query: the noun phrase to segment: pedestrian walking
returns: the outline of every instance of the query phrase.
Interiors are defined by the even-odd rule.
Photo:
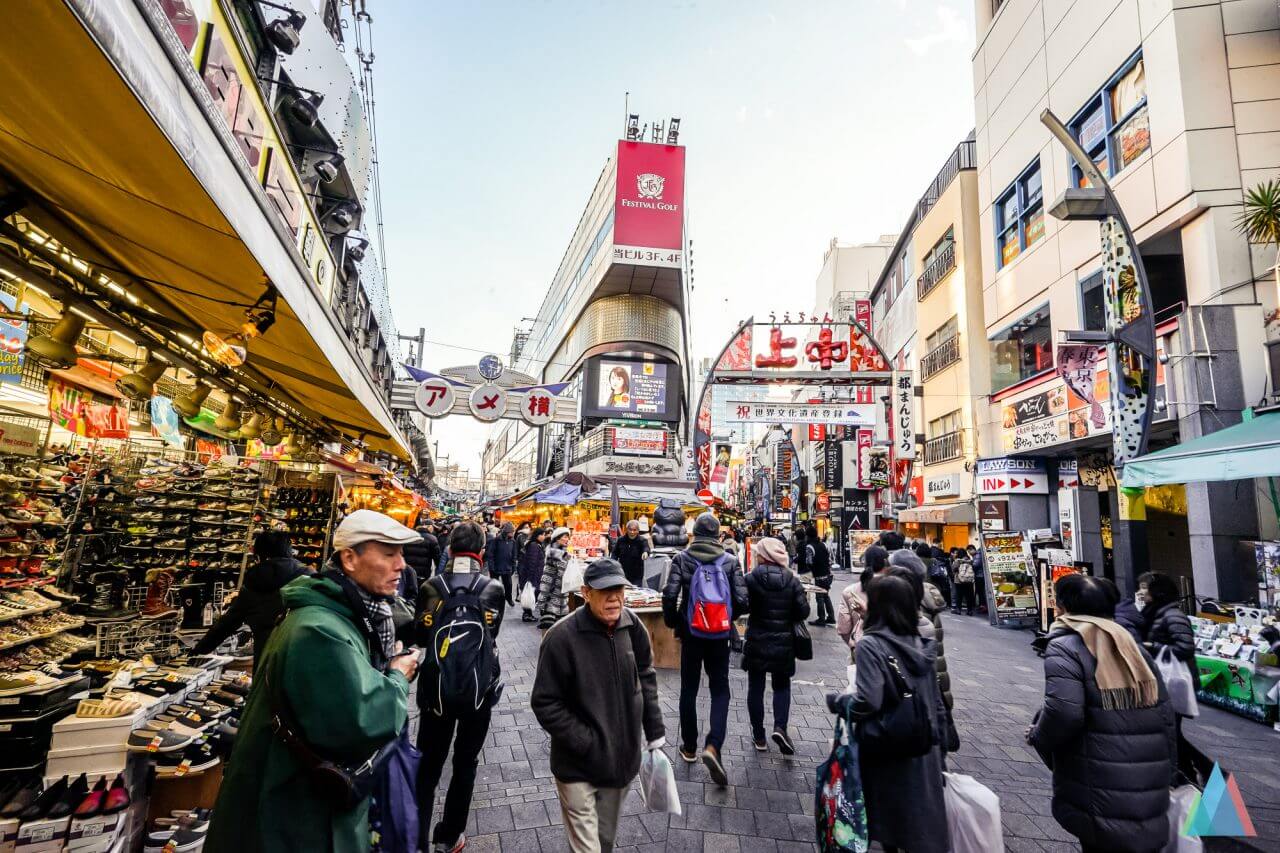
[[[958,549],[954,566],[955,590],[955,612],[970,616],[974,614],[976,603],[975,591],[976,579],[976,574],[973,563],[966,552]]]
[[[420,850],[438,853],[458,853],[466,844],[464,829],[468,819],[479,756],[489,729],[492,710],[503,690],[496,644],[510,587],[510,573],[506,585],[483,574],[485,531],[473,522],[464,522],[452,530],[448,545],[453,556],[443,572],[424,584],[417,604],[417,644],[429,650],[421,671],[417,699],[422,715],[418,733],[418,747],[422,755],[417,782]],[[452,771],[441,819],[430,832],[435,792],[452,744]],[[514,529],[508,522],[494,544],[495,548],[505,541],[514,551]]]
[[[358,851],[369,850],[368,798],[351,807],[327,800],[315,778],[318,762],[328,761],[355,768],[370,760],[401,733],[407,721],[409,684],[417,672],[418,654],[397,654],[390,601],[396,593],[404,565],[402,547],[419,539],[417,533],[379,512],[357,509],[334,530],[331,569],[319,575],[298,577],[280,592],[287,613],[260,654],[254,685],[242,714],[232,759],[227,765],[204,847],[210,853],[246,853],[307,850]]]
[[[805,564],[812,575],[814,584],[820,588],[815,594],[817,617],[810,624],[820,627],[836,624],[836,616],[829,592],[834,580],[829,553],[827,547],[818,536],[814,526],[810,524],[805,527],[803,547],[805,555]]]
[[[966,549],[974,568],[975,580],[975,587],[977,606],[976,611],[981,614],[987,613],[987,604],[985,574],[985,560],[982,550],[971,543]]]
[[[719,522],[711,512],[704,512],[694,520],[690,545],[673,557],[663,594],[663,612],[665,624],[673,629],[681,640],[680,755],[687,763],[696,763],[699,757],[697,745],[700,732],[696,704],[702,673],[706,673],[711,697],[709,727],[701,757],[712,779],[721,787],[729,784],[722,753],[726,733],[730,694],[728,674],[733,617],[748,612],[749,601],[740,564],[718,543]]]
[[[440,563],[441,547],[432,525],[425,523],[420,525],[415,529],[421,538],[418,542],[409,543],[404,549],[404,557],[407,567],[413,569],[419,583],[424,582],[436,573]],[[408,598],[412,601],[416,599],[419,588],[415,586]]]
[[[879,545],[868,546],[863,555],[864,569],[863,573],[842,591],[840,603],[837,607],[837,632],[849,647],[851,663],[856,663],[856,645],[863,635],[866,612],[866,586],[873,577],[888,566],[888,552]]]
[[[553,626],[542,639],[530,704],[539,723],[550,736],[550,769],[554,778],[569,848],[574,853],[607,853],[612,852],[622,800],[639,770],[642,750],[661,749],[666,740],[649,635],[639,620],[623,604],[627,580],[618,561],[604,557],[586,567],[581,593],[586,604]]]
[[[1174,714],[1151,658],[1113,618],[1117,597],[1095,578],[1071,573],[1054,584],[1057,614],[1045,652],[1045,704],[1027,731],[1027,740],[1040,754],[1053,773],[1052,814],[1059,824],[1080,840],[1084,853],[1150,853],[1164,849],[1169,838],[1168,809],[1176,740]]]
[[[720,543],[725,549],[725,551],[741,561],[741,553],[739,543],[731,530],[727,529],[722,529],[720,536]]]
[[[620,563],[629,583],[637,587],[643,587],[645,561],[649,554],[649,547],[647,539],[640,535],[640,526],[638,521],[632,520],[627,522],[624,535],[618,538],[612,550],[612,557]]]
[[[911,853],[947,853],[951,848],[944,800],[941,744],[945,735],[945,710],[934,672],[934,643],[918,635],[919,620],[916,593],[904,578],[888,574],[874,578],[867,586],[867,628],[860,642],[853,694],[828,695],[828,705],[834,713],[851,716],[859,728],[861,777],[870,839],[879,842],[886,851],[902,850]],[[906,694],[918,694],[924,701],[912,705],[928,719],[914,719],[912,748],[898,747],[892,751],[872,750],[866,743],[878,720],[907,700]]]
[[[1144,595],[1140,590],[1132,597],[1122,597],[1117,586],[1115,592],[1117,602],[1115,609],[1115,621],[1127,630],[1134,638],[1139,644],[1143,643],[1145,626],[1141,611],[1141,605],[1145,603]],[[1114,582],[1107,580],[1110,585],[1115,586]]]
[[[521,553],[518,568],[519,585],[522,593],[526,585],[531,585],[535,592],[540,589],[545,563],[545,546],[546,532],[541,526],[531,531],[530,538]],[[522,607],[522,622],[536,622],[535,611]]]
[[[1195,661],[1195,635],[1189,620],[1180,607],[1180,594],[1176,583],[1170,576],[1157,572],[1149,572],[1138,577],[1138,596],[1144,602],[1140,612],[1143,644],[1154,659],[1167,647],[1175,658],[1188,667],[1194,685],[1199,682]],[[1201,785],[1206,784],[1214,763],[1184,736],[1183,729],[1183,717],[1176,714],[1177,768],[1188,781]]]
[[[950,710],[953,706],[950,679],[945,652],[944,631],[940,615],[945,606],[940,593],[933,585],[925,580],[925,573],[920,560],[916,555],[904,549],[893,553],[890,557],[891,568],[896,570],[911,583],[920,600],[920,636],[933,642],[935,647],[934,662],[940,688],[946,708]]]
[[[802,625],[810,610],[808,598],[800,581],[788,567],[785,547],[775,540],[766,538],[754,544],[755,568],[744,577],[750,605],[741,665],[748,675],[747,706],[752,729],[753,744],[758,751],[768,751],[764,722],[764,696],[766,676],[771,680],[773,721],[771,738],[785,756],[794,754],[795,748],[787,732],[791,692],[790,682],[796,671],[795,631],[797,625]]]
[[[567,597],[562,588],[564,574],[568,566],[567,544],[572,531],[566,527],[560,527],[553,530],[548,540],[545,563],[542,573],[537,602],[538,607],[539,627],[543,629],[548,628],[567,613]]]
[[[922,542],[917,544],[915,552],[923,564],[926,570],[925,580],[932,584],[941,595],[944,609],[949,609],[951,605],[951,587],[949,565],[940,549]]]
[[[283,587],[298,577],[311,573],[310,568],[293,558],[290,534],[280,531],[263,531],[254,538],[253,553],[257,561],[246,573],[242,587],[225,611],[196,644],[193,651],[197,655],[208,655],[244,625],[248,625],[253,635],[253,666],[256,671],[258,659],[267,645],[269,638],[285,609],[280,592]]]
[[[513,574],[516,569],[517,549],[514,526],[509,522],[504,522],[497,536],[488,544],[485,556],[490,576],[499,581],[505,593],[505,600],[509,606],[514,606]]]

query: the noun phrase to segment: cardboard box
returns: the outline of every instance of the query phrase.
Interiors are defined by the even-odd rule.
[[[16,818],[10,818],[8,819],[0,819],[0,853],[13,853],[16,844],[19,822]]]
[[[45,772],[47,778],[59,778],[65,775],[73,778],[83,773],[93,776],[114,775],[123,772],[126,768],[130,754],[123,740],[115,744],[94,746],[51,749],[48,755]]]
[[[88,718],[72,715],[58,721],[52,728],[51,750],[78,748],[119,746],[126,742],[131,731],[142,724],[147,717],[147,711],[139,707],[133,714],[114,718]]]
[[[56,819],[48,819],[23,823],[19,826],[15,853],[51,853],[62,850],[66,840],[70,823],[70,816]]]
[[[105,853],[115,846],[122,836],[127,836],[127,826],[129,822],[130,809],[116,814],[83,820],[73,819],[70,829],[66,846],[66,853]]]

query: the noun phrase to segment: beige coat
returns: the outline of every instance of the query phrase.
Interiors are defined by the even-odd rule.
[[[866,612],[866,597],[860,581],[854,581],[843,589],[837,609],[837,632],[849,647],[851,661],[854,655],[854,648],[863,635],[863,625]]]

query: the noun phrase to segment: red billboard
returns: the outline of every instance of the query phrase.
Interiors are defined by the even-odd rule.
[[[682,268],[684,204],[684,147],[641,142],[619,141],[618,145],[614,232],[614,262],[675,268]]]

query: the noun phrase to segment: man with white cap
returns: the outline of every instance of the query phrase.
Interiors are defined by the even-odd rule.
[[[333,535],[334,554],[330,571],[296,578],[280,590],[286,616],[260,652],[253,687],[244,709],[234,751],[222,785],[205,847],[207,851],[310,850],[365,850],[369,846],[368,798],[352,806],[325,797],[323,762],[354,769],[371,759],[403,730],[407,719],[409,684],[417,673],[418,652],[401,653],[394,639],[390,602],[404,569],[403,546],[421,537],[382,513],[360,509],[343,520]]]

